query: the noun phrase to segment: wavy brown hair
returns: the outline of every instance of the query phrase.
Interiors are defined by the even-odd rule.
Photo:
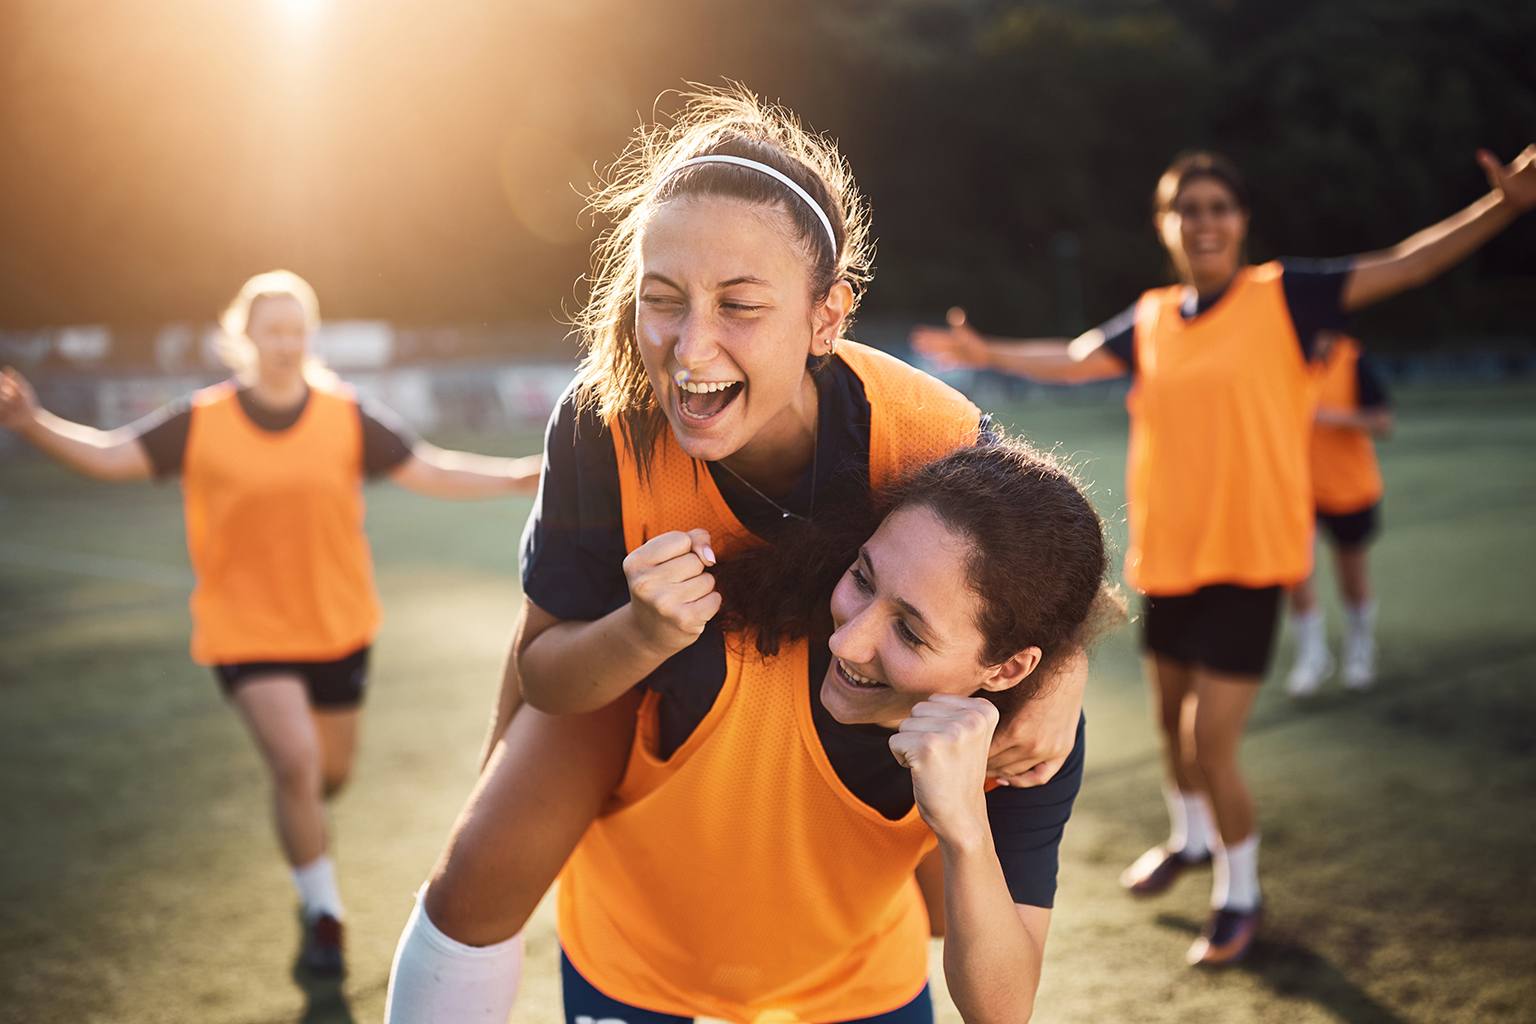
[[[1032,646],[1042,650],[1042,662],[1029,678],[1010,690],[977,694],[995,702],[1005,719],[1041,690],[1063,661],[1125,615],[1122,600],[1105,582],[1108,562],[1102,522],[1067,465],[1019,440],[1001,440],[956,451],[918,468],[883,490],[827,512],[809,528],[790,532],[778,546],[749,549],[715,569],[726,629],[751,635],[764,658],[776,654],[782,641],[810,637],[818,641],[832,633],[829,602],[836,584],[880,522],[898,509],[928,508],[948,529],[969,542],[964,574],[981,607],[975,624],[982,637],[981,665],[993,666]]]
[[[867,205],[857,191],[847,164],[830,139],[808,131],[788,109],[765,102],[741,86],[726,89],[685,92],[683,110],[667,122],[641,127],[591,199],[591,209],[613,225],[598,242],[594,252],[590,299],[575,320],[585,350],[578,372],[578,397],[601,417],[617,419],[631,452],[644,471],[666,423],[642,363],[635,335],[639,237],[659,204],[687,196],[724,196],[786,211],[811,266],[812,303],[821,303],[839,279],[854,286],[855,305],[871,273],[872,247],[868,232]],[[816,200],[831,221],[837,245],[832,246],[817,215],[785,185],[764,173],[735,165],[707,164],[678,169],[686,160],[705,155],[731,155],[761,162],[788,176]]]

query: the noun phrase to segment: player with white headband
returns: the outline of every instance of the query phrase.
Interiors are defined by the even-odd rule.
[[[978,437],[980,413],[953,390],[893,358],[846,340],[845,332],[871,268],[866,209],[839,154],[788,114],[743,92],[694,94],[676,122],[642,129],[593,205],[616,226],[599,242],[592,295],[579,320],[586,352],[577,380],[550,419],[540,497],[523,536],[523,604],[481,775],[400,941],[391,980],[388,1021],[505,1020],[517,991],[523,925],[636,756],[668,760],[702,728],[726,683],[726,644],[711,567],[754,545],[774,544],[826,515],[850,494]],[[993,740],[987,769],[1022,795],[1053,778],[1076,746],[1087,660],[1080,654],[1064,659],[1060,684],[1026,706]],[[818,735],[833,765],[861,757],[845,733]],[[852,799],[878,804],[858,779],[844,779]]]

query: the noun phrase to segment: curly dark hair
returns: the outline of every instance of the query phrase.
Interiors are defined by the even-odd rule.
[[[833,589],[879,524],[894,511],[912,507],[927,508],[950,530],[969,541],[965,578],[982,605],[976,624],[982,638],[981,665],[997,665],[1032,645],[1042,651],[1041,665],[1025,682],[1007,691],[977,694],[995,702],[1005,719],[1037,693],[1061,660],[1081,648],[1124,611],[1118,595],[1105,585],[1108,562],[1102,522],[1070,470],[1056,459],[1017,440],[999,440],[956,451],[915,469],[877,494],[864,493],[825,513],[810,527],[789,533],[779,545],[744,551],[714,570],[724,600],[722,614],[726,630],[752,637],[762,656],[776,655],[783,640],[828,638],[832,631],[829,604]]]

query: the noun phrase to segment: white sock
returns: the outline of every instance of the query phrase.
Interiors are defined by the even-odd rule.
[[[1293,612],[1291,624],[1296,637],[1297,647],[1297,662],[1321,660],[1320,656],[1326,652],[1326,625],[1321,602],[1306,612]]]
[[[1370,637],[1374,632],[1374,627],[1377,615],[1377,602],[1373,599],[1359,605],[1347,605],[1346,610],[1348,628],[1351,636],[1357,636]]]
[[[1225,909],[1243,912],[1253,911],[1261,901],[1256,867],[1260,835],[1256,832],[1228,848],[1219,843],[1214,848],[1212,907],[1218,910]]]
[[[1209,850],[1214,832],[1209,810],[1203,794],[1196,792],[1187,792],[1165,785],[1164,792],[1171,825],[1170,835],[1167,845],[1169,850],[1183,854],[1186,859],[1193,860],[1203,858]]]
[[[329,855],[323,854],[311,863],[291,870],[292,879],[302,900],[305,919],[311,921],[323,914],[328,914],[339,921],[344,919],[345,913],[337,885],[334,864]]]
[[[458,1024],[465,1021],[482,1021],[505,1024],[512,1011],[520,979],[523,957],[523,933],[489,947],[471,947],[445,936],[428,918],[420,894],[398,944],[389,979],[384,1024]]]

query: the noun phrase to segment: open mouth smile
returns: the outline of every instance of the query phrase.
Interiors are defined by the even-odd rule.
[[[720,414],[745,390],[743,381],[686,381],[678,384],[678,408],[684,418],[695,421],[706,421]]]
[[[890,688],[887,685],[869,677],[861,675],[852,669],[841,659],[835,659],[835,669],[840,681],[852,689],[868,692]]]

